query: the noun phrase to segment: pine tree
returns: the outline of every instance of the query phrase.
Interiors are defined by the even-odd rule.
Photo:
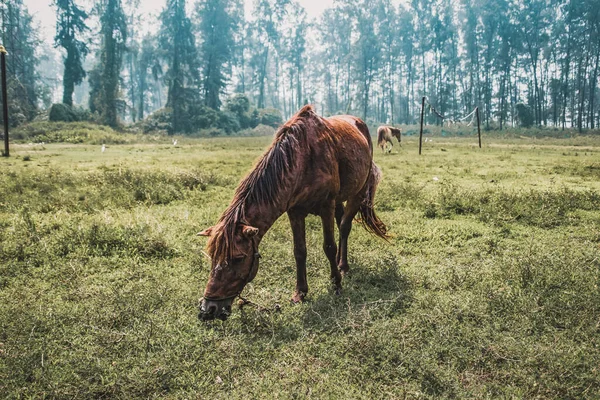
[[[166,60],[169,68],[166,75],[168,91],[167,107],[172,109],[171,121],[171,133],[183,132],[189,129],[187,115],[187,111],[191,104],[199,104],[198,91],[200,81],[198,56],[190,19],[186,15],[186,0],[167,0],[167,4],[161,15],[162,26],[160,36],[160,42],[163,47],[163,56]],[[195,88],[190,90],[189,87]]]
[[[119,125],[118,115],[120,74],[127,35],[126,20],[120,0],[105,0],[100,9],[100,26],[101,44],[99,64],[90,73],[90,105],[91,111],[99,113],[101,123],[114,127]]]
[[[7,87],[9,102],[9,122],[13,127],[34,118],[38,108],[39,86],[39,76],[36,70],[39,61],[36,56],[35,52],[40,43],[31,16],[21,0],[4,0],[0,6],[1,30],[1,36],[2,42],[9,54],[7,58]]]
[[[227,79],[231,72],[229,67],[233,57],[235,43],[234,34],[237,27],[234,16],[235,10],[242,7],[241,3],[224,0],[203,0],[197,4],[197,14],[200,20],[199,30],[202,40],[201,47],[203,80],[202,84],[205,104],[209,107],[217,110],[221,107],[220,95],[226,87]]]
[[[85,23],[88,16],[85,11],[81,10],[73,0],[54,0],[54,5],[57,9],[57,18],[55,42],[55,47],[62,47],[67,52],[63,59],[64,66],[63,81],[63,103],[72,106],[74,101],[72,99],[75,86],[82,82],[86,75],[83,65],[83,60],[88,53],[88,48],[85,42],[77,38],[88,29]]]

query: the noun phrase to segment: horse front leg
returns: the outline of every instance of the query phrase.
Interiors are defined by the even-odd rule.
[[[298,303],[303,301],[308,292],[308,288],[306,272],[306,260],[307,256],[305,232],[305,223],[306,213],[290,210],[289,209],[288,214],[292,230],[294,245],[294,255],[296,263],[296,269],[297,275],[296,288],[291,300],[294,303]]]
[[[332,203],[331,205],[323,209],[320,216],[321,216],[322,221],[324,242],[323,240],[323,249],[330,263],[331,275],[331,281],[334,286],[335,292],[337,295],[341,294],[341,274],[337,267],[337,248],[335,240],[335,222],[334,218],[338,212],[338,208]]]

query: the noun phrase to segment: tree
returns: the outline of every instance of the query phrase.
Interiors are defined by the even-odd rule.
[[[120,74],[127,35],[126,18],[124,14],[120,0],[105,0],[100,6],[100,26],[101,44],[99,62],[90,75],[90,109],[99,113],[99,119],[101,123],[114,127],[119,126],[118,115],[119,88]]]
[[[7,89],[9,101],[9,122],[13,127],[34,118],[37,112],[40,87],[39,76],[36,70],[39,61],[36,55],[36,50],[40,44],[37,35],[37,31],[33,26],[33,20],[27,9],[20,0],[4,0],[0,6],[1,28],[1,36],[2,42],[9,54],[7,58]]]
[[[137,66],[136,70],[139,100],[138,101],[138,119],[142,120],[145,114],[146,100],[146,94],[149,89],[149,77],[153,78],[155,82],[158,81],[159,76],[162,72],[162,68],[157,57],[157,47],[155,43],[156,38],[148,35],[143,38],[137,60],[136,62]]]
[[[381,49],[379,41],[374,29],[374,23],[369,19],[370,15],[367,0],[363,0],[364,2],[360,4],[355,8],[355,12],[358,35],[358,39],[355,45],[356,63],[356,70],[358,82],[360,82],[360,88],[362,96],[362,102],[363,110],[362,117],[365,121],[368,115],[369,97],[371,86],[379,69],[381,58]],[[377,2],[374,7],[380,7],[381,3]]]
[[[81,83],[86,75],[83,65],[83,60],[88,53],[88,48],[85,42],[77,37],[89,29],[85,22],[88,17],[87,13],[79,8],[73,0],[54,0],[54,5],[57,10],[57,17],[55,43],[55,47],[61,47],[67,52],[63,59],[64,68],[63,79],[63,103],[72,106],[74,101],[72,99],[75,86]]]
[[[168,89],[167,107],[172,110],[171,134],[189,130],[189,124],[187,124],[187,115],[189,107],[200,103],[199,96],[197,95],[200,83],[198,56],[190,19],[186,15],[186,0],[168,0],[165,8],[161,14],[161,24],[160,41],[163,47],[163,57],[167,62],[169,69],[166,74]],[[190,85],[193,89],[189,89]]]
[[[289,17],[291,23],[288,34],[284,36],[285,50],[280,49],[284,56],[283,58],[290,64],[290,89],[295,88],[296,97],[295,102],[296,106],[290,108],[299,108],[302,103],[303,92],[302,85],[302,75],[304,71],[306,55],[306,32],[308,27],[306,20],[307,18],[305,9],[297,3],[292,3],[292,11]],[[294,90],[290,90],[290,96],[291,96]]]
[[[221,102],[219,97],[226,87],[227,79],[231,72],[229,67],[232,60],[235,44],[234,35],[237,25],[234,15],[235,10],[243,8],[242,4],[238,1],[216,0],[203,0],[197,4],[197,14],[200,19],[199,31],[202,38],[201,51],[202,57],[203,87],[204,101],[207,106],[217,110],[221,107]]]

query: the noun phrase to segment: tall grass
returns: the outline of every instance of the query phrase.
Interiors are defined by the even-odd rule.
[[[262,240],[260,271],[244,294],[260,307],[244,306],[225,322],[202,323],[197,319],[198,305],[210,266],[201,251],[205,243],[194,233],[214,223],[231,198],[236,184],[269,141],[263,138],[190,140],[180,147],[162,144],[113,145],[103,155],[96,146],[51,144],[37,150],[26,164],[21,156],[32,153],[27,145],[15,147],[16,158],[1,160],[0,189],[0,392],[4,398],[571,398],[600,397],[600,287],[600,184],[594,179],[596,146],[575,157],[571,147],[538,148],[508,143],[477,150],[460,140],[445,142],[444,151],[429,142],[419,158],[410,139],[390,155],[375,154],[385,175],[375,199],[377,212],[393,233],[390,244],[369,235],[356,224],[350,238],[350,275],[344,278],[342,296],[334,296],[329,283],[328,263],[321,250],[322,234],[318,217],[307,218],[309,296],[306,303],[293,306],[288,303],[296,280],[289,222],[280,218]]]

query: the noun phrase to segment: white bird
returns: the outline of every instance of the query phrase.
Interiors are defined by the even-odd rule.
[[[105,144],[102,144],[101,152],[104,153],[106,148]]]
[[[440,179],[437,177],[433,177],[434,182],[435,181],[438,181]]]
[[[425,142],[428,142],[428,138],[425,138]]]
[[[177,139],[174,139],[173,141],[173,145],[176,146],[177,144]]]

